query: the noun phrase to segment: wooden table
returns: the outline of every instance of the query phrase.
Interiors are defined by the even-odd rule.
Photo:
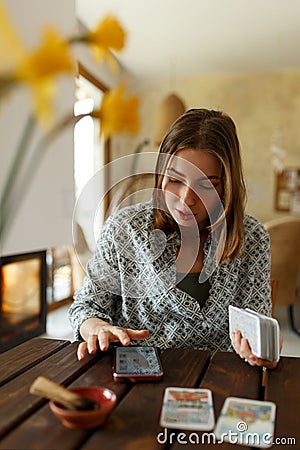
[[[184,445],[176,430],[168,430],[166,440],[166,430],[160,427],[159,419],[164,389],[168,386],[200,387],[212,389],[213,395],[215,418],[219,415],[224,399],[229,396],[234,396],[272,400],[277,404],[277,414],[275,434],[279,439],[292,437],[296,439],[296,445],[275,445],[276,449],[300,448],[299,414],[300,408],[300,358],[282,357],[276,370],[267,372],[267,377],[262,377],[262,370],[250,366],[233,353],[216,353],[212,359],[207,351],[180,349],[169,349],[161,353],[161,359],[165,374],[163,381],[131,384],[113,382],[112,374],[113,350],[88,356],[85,360],[79,362],[76,357],[77,344],[66,341],[39,338],[35,338],[0,355],[0,449],[34,449],[45,450],[54,449],[65,450],[69,449],[94,450],[124,449],[129,450],[196,448],[190,441]],[[77,386],[100,385],[108,387],[116,392],[118,403],[111,415],[102,427],[94,430],[72,430],[65,428],[51,412],[47,400],[35,396],[29,393],[29,387],[35,378],[40,374],[68,386]],[[245,447],[226,443],[219,446],[224,450],[230,448],[245,449]],[[206,443],[198,446],[202,448],[218,448],[219,445]],[[262,385],[263,378],[266,386]]]

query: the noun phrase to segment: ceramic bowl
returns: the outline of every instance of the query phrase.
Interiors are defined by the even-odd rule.
[[[66,408],[62,405],[54,401],[50,401],[49,405],[51,410],[61,421],[64,426],[68,428],[86,429],[95,428],[103,424],[109,415],[116,403],[116,394],[107,388],[94,386],[90,387],[83,387],[71,389],[69,390],[98,403],[100,407],[92,410],[71,410]]]

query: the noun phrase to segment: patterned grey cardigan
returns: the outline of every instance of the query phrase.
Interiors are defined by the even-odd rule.
[[[181,242],[177,232],[167,236],[160,230],[153,230],[153,214],[151,201],[125,208],[107,220],[101,232],[95,253],[87,266],[87,274],[82,287],[74,294],[74,301],[69,310],[69,317],[77,340],[81,339],[79,328],[83,321],[92,317],[98,317],[118,326],[136,329],[148,329],[150,333],[149,337],[140,343],[144,345],[153,345],[161,348],[174,347],[182,347],[225,351],[232,350],[229,334],[228,317],[228,308],[229,304],[244,308],[247,307],[264,314],[271,315],[270,278],[270,247],[269,236],[258,220],[248,215],[244,218],[245,234],[245,245],[242,255],[231,261],[220,264],[210,276],[210,287],[209,297],[202,308],[194,298],[176,287],[176,251]],[[211,238],[207,239],[204,251],[206,259]]]

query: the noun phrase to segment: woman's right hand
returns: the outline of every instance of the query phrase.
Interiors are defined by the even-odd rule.
[[[77,354],[78,359],[81,360],[85,357],[86,353],[95,354],[98,348],[103,351],[106,351],[109,347],[109,342],[120,342],[122,345],[127,346],[131,344],[131,340],[142,340],[149,336],[149,330],[135,330],[128,328],[123,328],[116,326],[114,326],[98,318],[90,318],[83,322],[80,328],[80,332],[85,342],[81,342],[78,347]]]

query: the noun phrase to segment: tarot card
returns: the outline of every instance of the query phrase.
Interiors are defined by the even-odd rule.
[[[213,429],[215,423],[212,396],[211,390],[203,389],[169,387],[165,390],[160,420],[161,427],[189,430],[209,430]]]
[[[224,403],[214,431],[215,436],[221,441],[225,441],[234,444],[239,444],[252,447],[266,448],[271,447],[274,439],[274,429],[276,406],[273,402],[261,401],[254,400],[235,397],[228,397]]]

